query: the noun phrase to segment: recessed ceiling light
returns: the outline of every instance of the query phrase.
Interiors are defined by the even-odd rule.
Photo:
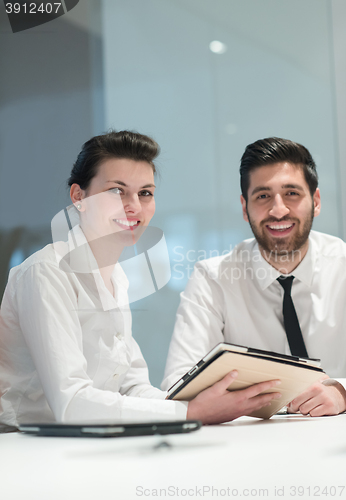
[[[226,52],[227,50],[227,45],[220,41],[214,40],[209,45],[210,50],[214,53],[218,54],[222,54]]]

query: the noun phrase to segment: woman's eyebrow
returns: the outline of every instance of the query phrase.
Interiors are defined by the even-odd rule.
[[[109,180],[106,182],[110,183],[108,182],[112,183],[116,183],[121,185],[125,187],[127,187],[127,186],[124,182],[116,180]]]
[[[106,182],[116,183],[125,187],[129,187],[124,182],[117,180],[109,180]],[[155,187],[153,188],[157,187],[153,184],[147,184],[143,186],[142,185],[141,189],[146,188]]]

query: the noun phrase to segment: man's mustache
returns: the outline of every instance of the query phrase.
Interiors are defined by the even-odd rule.
[[[282,219],[273,218],[269,218],[262,221],[261,224],[264,225],[272,223],[285,222],[299,222],[299,219],[285,216],[286,217],[280,218]]]

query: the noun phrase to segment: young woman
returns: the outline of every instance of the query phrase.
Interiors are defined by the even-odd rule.
[[[135,243],[155,213],[154,160],[158,154],[158,145],[150,137],[126,131],[109,133],[92,138],[84,144],[71,173],[68,183],[74,212],[79,215],[79,223],[70,230],[67,241],[48,245],[11,270],[0,313],[0,423],[16,427],[23,422],[82,422],[101,421],[199,418],[205,423],[217,423],[231,420],[268,404],[278,393],[258,395],[276,385],[277,381],[266,382],[242,391],[230,392],[226,390],[237,374],[233,372],[188,403],[165,400],[166,394],[150,385],[146,365],[139,348],[131,334],[131,316],[127,295],[128,282],[125,273],[117,261],[124,247]]]

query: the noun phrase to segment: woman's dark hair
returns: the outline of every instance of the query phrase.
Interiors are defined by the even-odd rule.
[[[242,194],[246,202],[250,181],[250,172],[259,167],[281,162],[288,162],[302,168],[305,179],[309,187],[310,192],[312,197],[315,192],[318,185],[318,177],[315,163],[309,151],[303,145],[288,140],[275,137],[271,137],[257,141],[247,146],[241,159],[240,170],[240,181]]]
[[[68,187],[75,183],[79,185],[81,189],[85,190],[88,188],[92,178],[96,175],[99,164],[104,161],[111,158],[124,159],[128,159],[136,161],[143,161],[149,163],[152,167],[154,174],[156,170],[153,160],[158,156],[160,149],[157,143],[151,138],[145,135],[130,131],[110,131],[110,132],[94,137],[87,141],[83,146],[72,169],[71,174],[67,182]]]

